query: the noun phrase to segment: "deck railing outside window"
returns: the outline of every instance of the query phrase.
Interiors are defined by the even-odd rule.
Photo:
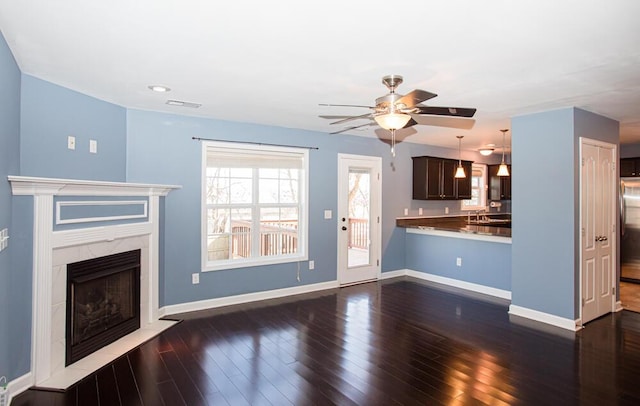
[[[283,221],[279,222],[265,221],[261,222],[260,231],[260,256],[266,256],[284,254],[295,253],[297,249],[297,221]],[[232,244],[232,253],[234,258],[246,258],[250,257],[251,249],[251,229],[250,222],[238,221],[234,221],[231,226]],[[368,246],[369,224],[368,219],[359,219],[351,218],[349,221],[349,248],[359,248],[366,249]]]

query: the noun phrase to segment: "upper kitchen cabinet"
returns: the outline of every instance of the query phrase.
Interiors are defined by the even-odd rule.
[[[488,200],[511,200],[511,185],[512,169],[511,165],[507,165],[509,172],[509,176],[499,176],[497,175],[500,165],[488,165],[489,182],[488,195]]]
[[[636,177],[640,176],[640,156],[635,158],[625,158],[620,160],[620,177]]]
[[[471,196],[471,170],[472,162],[468,161],[461,161],[468,177],[461,179],[456,179],[454,175],[458,164],[458,160],[424,156],[422,157],[413,157],[413,199],[418,200],[450,200],[469,199]]]

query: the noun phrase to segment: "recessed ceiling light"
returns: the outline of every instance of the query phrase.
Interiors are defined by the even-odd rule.
[[[148,88],[153,91],[156,92],[164,93],[165,92],[169,92],[171,89],[169,87],[161,85],[149,85]]]

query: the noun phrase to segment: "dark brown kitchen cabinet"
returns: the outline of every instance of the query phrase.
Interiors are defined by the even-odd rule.
[[[640,176],[640,156],[635,158],[625,158],[620,160],[620,177],[636,177]]]
[[[509,172],[509,176],[499,176],[497,175],[500,165],[489,165],[488,168],[489,179],[488,196],[488,200],[511,200],[511,184],[512,170],[511,165],[507,165]]]
[[[457,179],[454,177],[458,162],[457,160],[424,156],[426,157],[413,157],[413,199],[418,200],[452,200],[467,199],[471,197],[471,166],[472,162],[468,161],[461,162],[468,176],[463,179]]]

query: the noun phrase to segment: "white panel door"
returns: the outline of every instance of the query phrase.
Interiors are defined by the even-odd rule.
[[[338,280],[341,285],[353,284],[377,279],[380,273],[381,243],[381,223],[381,159],[376,157],[339,154],[338,183]]]
[[[583,324],[612,311],[615,303],[614,288],[614,248],[616,243],[615,232],[615,205],[617,188],[615,182],[615,146],[609,144],[588,140],[581,139],[581,149],[582,163],[580,184],[581,188],[581,272],[582,314],[581,319]]]

